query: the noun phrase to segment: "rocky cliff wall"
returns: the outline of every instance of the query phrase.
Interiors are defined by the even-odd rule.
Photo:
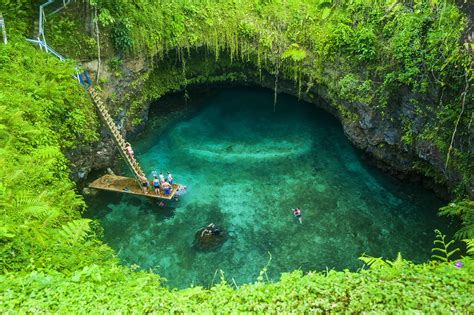
[[[435,142],[422,136],[426,129],[434,125],[437,118],[435,105],[439,103],[439,91],[433,88],[429,89],[423,94],[416,94],[402,87],[382,110],[364,102],[349,102],[338,98],[323,85],[306,85],[303,89],[283,74],[278,83],[278,92],[290,94],[321,107],[336,116],[340,121],[349,140],[358,148],[375,158],[377,165],[394,174],[409,179],[424,179],[428,174],[430,184],[441,196],[448,197],[444,186],[452,188],[464,181],[464,190],[472,195],[473,177],[466,178],[456,170],[444,169],[444,156]],[[110,110],[123,134],[130,140],[141,131],[146,124],[150,103],[168,92],[178,91],[197,85],[206,85],[222,82],[233,84],[257,85],[271,89],[275,89],[275,76],[265,69],[258,69],[250,62],[238,62],[222,57],[217,63],[214,58],[197,53],[186,60],[186,69],[176,57],[168,58],[151,66],[150,61],[143,59],[125,60],[116,70],[104,69],[101,75],[104,93]],[[101,129],[101,141],[94,146],[83,147],[69,154],[74,166],[72,176],[75,180],[84,181],[92,170],[113,166],[117,155],[109,136]],[[84,64],[86,69],[95,70],[95,62]]]

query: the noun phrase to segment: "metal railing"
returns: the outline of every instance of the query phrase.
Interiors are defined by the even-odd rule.
[[[27,41],[38,45],[40,49],[52,54],[58,58],[62,61],[66,60],[63,56],[53,49],[47,44],[45,35],[44,31],[44,27],[46,20],[46,16],[45,12],[45,8],[56,2],[55,0],[48,0],[48,1],[39,6],[38,28],[38,32],[36,38],[37,39],[26,39]],[[60,11],[73,1],[71,0],[62,0],[62,6],[61,6],[52,12],[47,15],[48,17]]]
[[[3,41],[5,45],[7,44],[7,40],[6,29],[4,19],[2,13],[0,13],[0,27],[2,30],[3,37]]]

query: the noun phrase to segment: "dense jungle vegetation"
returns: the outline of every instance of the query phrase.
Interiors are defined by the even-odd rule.
[[[99,141],[98,122],[92,105],[83,89],[71,78],[76,61],[61,62],[26,42],[24,37],[32,37],[38,6],[41,2],[0,0],[0,12],[4,15],[8,38],[8,45],[0,44],[0,198],[1,219],[0,234],[1,289],[0,308],[2,312],[41,312],[80,313],[117,311],[156,312],[232,312],[241,311],[272,312],[381,311],[418,310],[425,311],[474,313],[474,263],[472,259],[474,231],[474,203],[467,195],[474,168],[470,137],[473,112],[471,58],[463,46],[462,37],[467,26],[466,18],[452,1],[430,0],[399,1],[387,0],[266,0],[170,1],[94,0],[74,3],[75,9],[52,17],[47,25],[49,44],[68,57],[83,60],[98,58],[95,26],[99,27],[101,54],[112,70],[125,59],[143,55],[153,65],[172,54],[177,54],[173,81],[167,82],[150,71],[137,78],[144,89],[132,100],[136,106],[188,83],[187,60],[196,49],[205,49],[214,61],[226,57],[236,64],[251,63],[260,71],[294,82],[300,93],[318,85],[326,87],[328,101],[339,111],[342,120],[357,121],[360,117],[344,108],[349,104],[366,104],[384,116],[391,108],[400,91],[422,95],[434,90],[442,91],[437,102],[427,107],[413,99],[418,115],[435,116],[416,133],[407,119],[404,138],[407,145],[422,139],[435,143],[449,168],[463,175],[452,192],[456,199],[440,211],[461,218],[463,227],[456,237],[466,240],[467,250],[456,266],[452,258],[456,251],[440,233],[436,234],[433,261],[417,265],[398,257],[393,260],[363,256],[367,268],[357,272],[335,271],[284,274],[278,283],[265,282],[265,266],[252,284],[235,287],[221,273],[221,283],[211,288],[196,287],[173,292],[163,286],[164,279],[137,266],[120,266],[112,250],[100,241],[101,229],[98,223],[80,217],[86,206],[69,177],[69,163],[64,154],[82,144]],[[419,170],[434,176],[428,165],[421,165]],[[196,82],[207,80],[204,74]]]

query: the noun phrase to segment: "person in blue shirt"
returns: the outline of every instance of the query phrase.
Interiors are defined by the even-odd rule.
[[[159,187],[160,187],[158,178],[156,177],[158,176],[154,176],[153,182],[153,186],[155,194],[158,195],[159,193]]]

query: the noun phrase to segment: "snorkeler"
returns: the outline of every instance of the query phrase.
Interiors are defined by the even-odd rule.
[[[299,208],[294,208],[296,209],[291,209],[294,216],[296,218],[299,220],[300,224],[302,224],[301,211]]]

